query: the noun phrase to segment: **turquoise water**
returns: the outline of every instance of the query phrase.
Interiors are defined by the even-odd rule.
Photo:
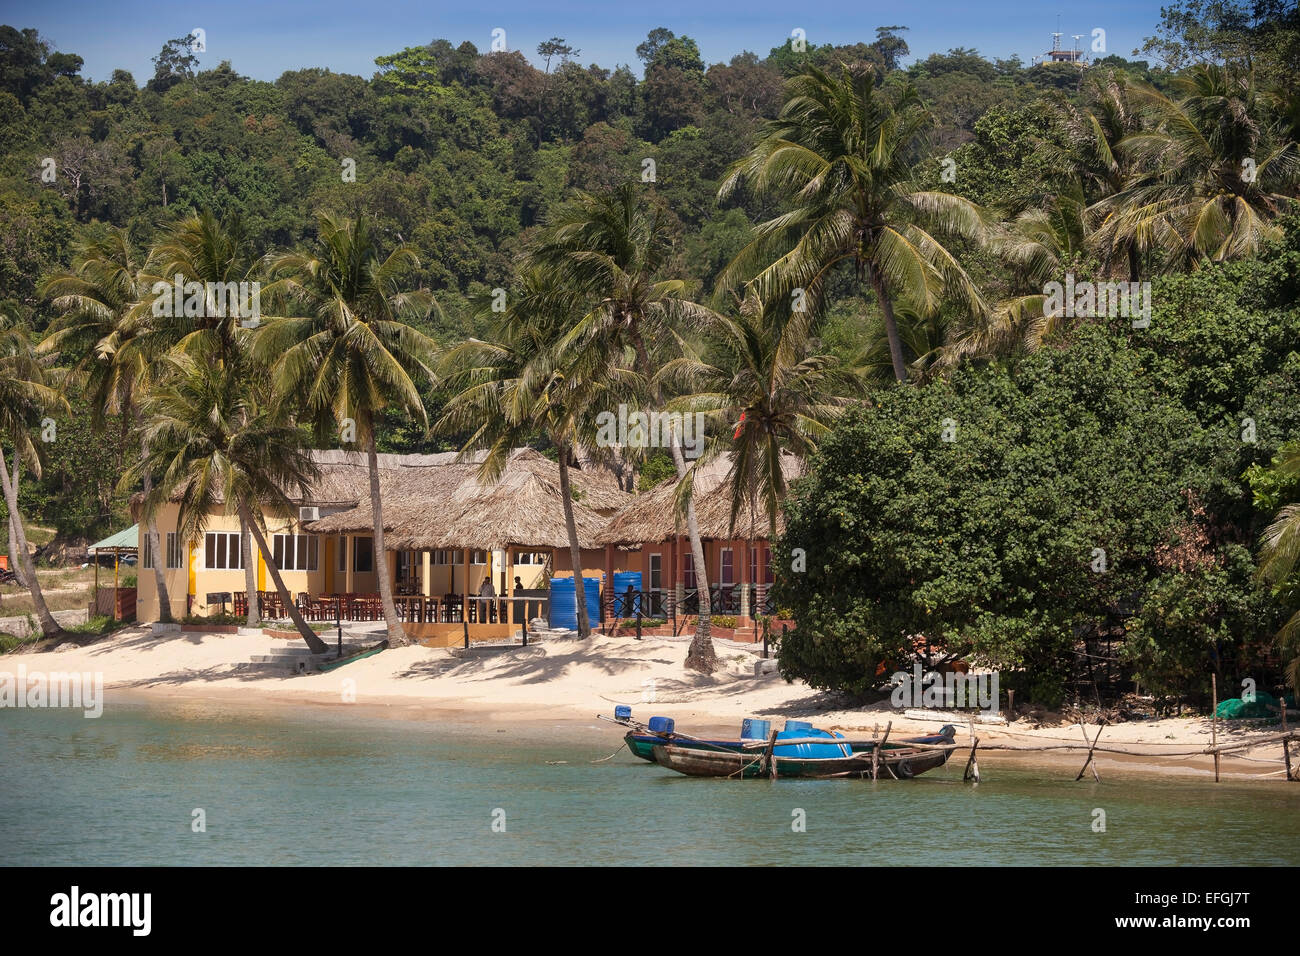
[[[1006,768],[986,757],[979,786],[961,783],[961,760],[915,781],[724,781],[681,777],[623,753],[596,764],[620,743],[618,729],[574,723],[531,727],[525,735],[424,720],[391,720],[318,709],[259,711],[213,702],[124,703],[112,700],[103,717],[91,721],[72,711],[0,710],[0,863],[33,865],[254,864],[843,864],[847,865],[1128,864],[1292,864],[1300,847],[1300,784],[1207,782],[1103,772],[1103,782],[1073,783],[1071,770]],[[1106,810],[1106,833],[1092,832],[1094,807]],[[194,809],[204,810],[207,832],[192,832]],[[801,810],[807,832],[793,831]]]

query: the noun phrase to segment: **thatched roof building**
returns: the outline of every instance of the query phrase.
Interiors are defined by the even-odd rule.
[[[694,482],[695,503],[701,538],[717,540],[753,538],[764,539],[768,537],[768,518],[757,501],[752,522],[747,508],[737,516],[734,530],[731,526],[731,498],[730,477],[733,457],[728,453],[697,466]],[[631,498],[612,518],[596,539],[596,544],[602,546],[610,544],[623,546],[662,541],[687,533],[684,514],[679,514],[676,499],[679,481],[675,479],[661,483],[649,491]],[[782,457],[782,469],[788,483],[803,474],[802,464],[793,454]],[[783,516],[778,514],[777,523],[778,533],[783,529]]]
[[[568,544],[558,464],[532,449],[522,448],[514,450],[499,481],[487,486],[478,480],[480,456],[464,464],[451,459],[429,467],[406,467],[381,474],[381,494],[384,506],[385,544],[390,550],[535,548],[568,548]],[[615,476],[601,468],[584,471],[570,469],[579,542],[588,549],[614,512],[630,497],[619,489]],[[365,534],[373,529],[368,483],[351,508],[305,524],[306,530],[319,534]]]

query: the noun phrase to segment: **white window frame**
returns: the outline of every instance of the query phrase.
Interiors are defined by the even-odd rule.
[[[736,584],[736,566],[734,549],[729,547],[719,549],[719,584],[723,586],[730,586]],[[729,562],[731,573],[731,580],[726,580],[725,571]],[[724,556],[730,556],[730,562],[727,561]]]
[[[167,532],[166,537],[166,568],[170,570],[178,569],[185,566],[184,553],[177,532]]]
[[[204,535],[203,566],[206,570],[243,570],[243,551],[241,537],[238,532],[216,531],[208,531]],[[225,551],[225,563],[221,564],[209,559],[209,540],[220,537],[224,539]],[[235,560],[231,563],[231,548],[233,544]],[[215,543],[210,551],[215,556],[216,552]]]
[[[273,559],[278,549],[283,559],[276,559],[276,566],[282,571],[302,571],[313,572],[319,570],[319,537],[311,534],[295,534],[286,533],[273,535],[272,550]]]

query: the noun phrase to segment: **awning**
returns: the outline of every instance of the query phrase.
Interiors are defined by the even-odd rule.
[[[139,527],[137,523],[131,526],[89,546],[86,551],[90,554],[138,552],[138,543]]]

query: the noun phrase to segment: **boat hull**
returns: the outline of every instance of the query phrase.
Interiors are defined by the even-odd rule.
[[[681,747],[674,744],[658,744],[651,749],[655,763],[687,776],[750,779],[769,775],[765,768],[762,752],[751,750],[744,752]],[[808,758],[773,756],[776,777],[811,778],[871,778],[873,774],[872,754],[868,751],[841,758]],[[955,748],[936,750],[912,748],[901,744],[893,746],[887,745],[881,750],[878,773],[880,779],[909,779],[944,765]]]

